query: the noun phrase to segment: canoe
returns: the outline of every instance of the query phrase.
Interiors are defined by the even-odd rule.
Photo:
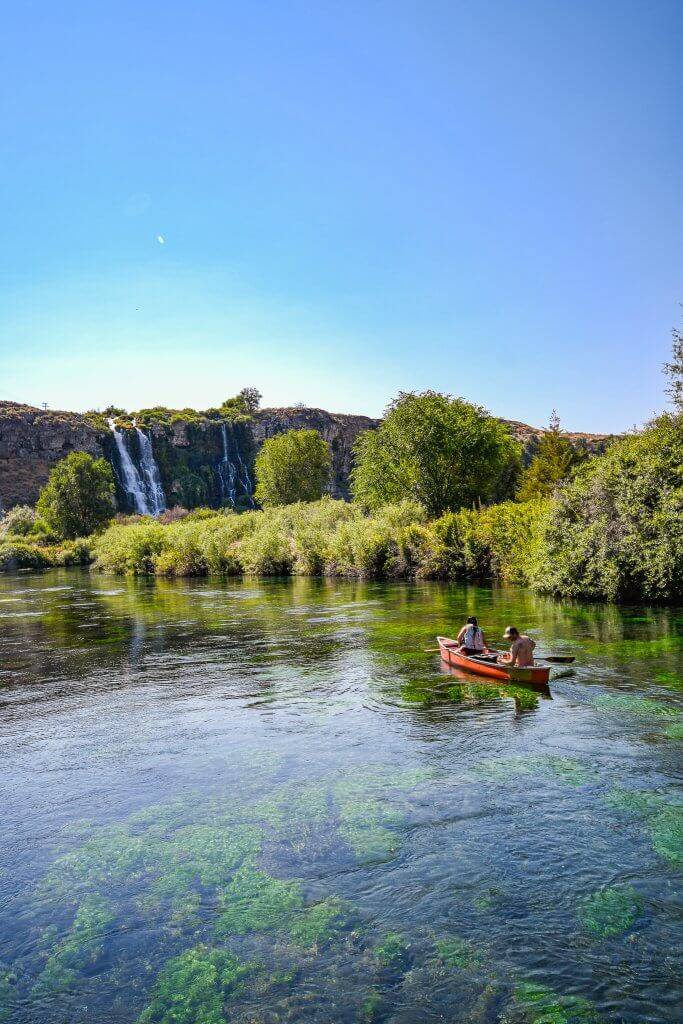
[[[549,681],[550,667],[537,665],[525,668],[509,667],[497,661],[488,660],[483,657],[469,656],[462,653],[456,641],[439,635],[438,640],[441,657],[447,664],[465,670],[474,674],[510,683],[546,687]]]

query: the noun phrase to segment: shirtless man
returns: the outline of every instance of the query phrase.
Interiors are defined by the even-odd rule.
[[[502,655],[500,660],[513,667],[532,667],[534,664],[533,652],[536,645],[534,641],[529,636],[520,634],[517,628],[513,626],[510,626],[505,629],[504,638],[511,641],[510,653]]]

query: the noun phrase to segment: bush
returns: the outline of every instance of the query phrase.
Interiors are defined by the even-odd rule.
[[[51,567],[54,563],[48,552],[38,546],[17,542],[0,543],[0,571],[9,572],[19,569],[39,569]]]
[[[683,416],[663,415],[643,431],[613,443],[605,455],[589,460],[572,481],[557,491],[541,531],[537,568],[533,580],[537,589],[557,594],[615,599],[634,597],[638,599],[659,600],[683,598]]]
[[[313,502],[321,498],[329,482],[331,470],[330,448],[316,430],[289,430],[270,438],[265,441],[255,461],[256,486],[255,499],[264,506],[283,505],[304,501]]]
[[[95,568],[125,575],[152,574],[156,571],[156,559],[168,544],[170,527],[165,527],[151,520],[142,520],[138,523],[129,525],[112,524],[94,543]]]
[[[40,493],[37,505],[37,511],[46,524],[59,538],[72,539],[94,533],[103,527],[114,516],[114,480],[111,467],[104,457],[96,460],[84,452],[73,452],[56,464],[50,473],[47,483]]]
[[[0,536],[4,537],[11,536],[27,536],[35,531],[38,519],[35,509],[27,505],[20,505],[12,508],[0,519]]]

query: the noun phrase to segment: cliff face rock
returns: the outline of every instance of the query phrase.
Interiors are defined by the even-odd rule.
[[[376,428],[381,421],[366,416],[330,413],[319,408],[284,408],[265,409],[257,413],[252,428],[255,445],[258,449],[268,437],[293,429],[313,429],[319,432],[329,446],[332,454],[332,469],[331,492],[334,497],[349,499],[349,476],[352,465],[352,448],[359,434],[367,430]]]
[[[11,402],[0,402],[0,504],[6,509],[17,504],[34,504],[54,464],[73,451],[84,451],[96,457],[103,455],[104,435],[82,416],[74,413],[40,409]]]
[[[249,422],[222,423],[203,414],[192,417],[175,414],[164,422],[155,420],[145,428],[152,440],[154,454],[168,505],[182,505],[189,508],[201,505],[219,506],[228,502],[239,508],[252,507],[253,459],[265,439],[291,429],[316,429],[329,444],[332,455],[331,493],[337,498],[348,498],[353,445],[361,432],[378,427],[380,420],[358,415],[334,414],[321,409],[292,407],[259,410]],[[7,509],[17,504],[34,504],[53,466],[72,451],[84,451],[95,457],[103,456],[111,462],[117,482],[117,504],[122,511],[135,511],[125,490],[114,438],[102,417],[42,409],[11,402],[0,402],[0,508]],[[530,461],[545,430],[512,421],[504,421],[524,447],[525,462]],[[567,434],[572,443],[592,453],[604,451],[610,437],[601,434]],[[126,445],[134,460],[140,462],[140,438],[129,424],[125,430]]]

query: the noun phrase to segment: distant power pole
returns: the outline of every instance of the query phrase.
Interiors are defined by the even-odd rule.
[[[48,403],[46,402],[41,403],[41,405],[44,410],[47,410],[48,408]]]

